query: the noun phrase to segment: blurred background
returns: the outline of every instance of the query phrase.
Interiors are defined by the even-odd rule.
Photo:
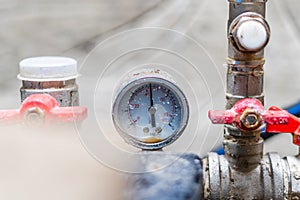
[[[211,79],[217,83],[213,95],[215,109],[223,109],[224,103],[224,89],[225,69],[224,65],[227,53],[226,29],[228,8],[226,0],[190,0],[186,1],[178,0],[129,0],[125,1],[113,0],[88,0],[84,1],[72,0],[0,0],[0,108],[5,109],[19,108],[20,103],[19,90],[21,82],[17,79],[19,61],[27,57],[48,55],[67,56],[74,58],[78,61],[79,70],[84,64],[85,59],[98,44],[108,38],[123,31],[146,27],[156,27],[169,29],[177,31],[197,41],[205,50],[214,64],[204,62],[198,66],[200,70],[210,70],[210,67],[216,67],[222,77],[215,80],[215,70],[211,71],[211,77],[205,77]],[[124,173],[104,165],[93,158],[93,153],[89,154],[83,146],[76,129],[52,133],[35,133],[3,128],[0,133],[0,199],[12,200],[17,199],[28,200],[40,199],[71,200],[122,199],[122,188],[124,181]],[[300,97],[298,75],[300,78],[300,21],[298,15],[300,8],[300,2],[295,0],[269,0],[267,8],[267,19],[271,28],[271,39],[266,49],[265,84],[266,107],[273,105],[284,107],[299,101]],[[220,145],[222,140],[222,126],[217,126],[209,129],[208,137],[202,136],[200,131],[188,150],[202,156]],[[283,156],[297,153],[289,134],[283,134],[268,141],[265,146],[265,151],[277,151]],[[78,81],[80,93],[81,105],[88,104],[87,98],[89,90],[89,77],[84,76]],[[93,59],[94,66],[88,70],[99,70],[99,63]],[[181,51],[188,51],[189,47],[184,45]],[[197,56],[198,52],[189,51],[192,56]],[[203,119],[206,125],[209,125],[208,119]],[[119,48],[117,43],[114,48]]]

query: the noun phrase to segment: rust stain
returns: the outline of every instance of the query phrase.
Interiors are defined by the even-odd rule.
[[[142,142],[149,143],[155,143],[163,141],[162,139],[158,138],[148,138],[146,139]]]

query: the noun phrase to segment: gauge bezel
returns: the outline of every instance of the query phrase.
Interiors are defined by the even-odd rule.
[[[164,78],[158,76],[144,75],[128,82],[124,84],[117,94],[113,104],[112,113],[112,117],[114,125],[118,132],[125,141],[129,144],[143,150],[157,150],[161,149],[166,146],[171,144],[181,136],[187,125],[189,117],[189,105],[186,97],[182,91],[175,83]],[[130,94],[129,97],[127,93],[131,93],[144,85],[149,84],[153,84],[160,85],[170,90],[177,98],[181,108],[181,116],[179,128],[170,136],[161,141],[154,143],[150,143],[144,142],[125,132],[119,122],[118,116],[119,110],[121,106],[120,102],[123,102],[126,95],[128,96],[127,100],[129,105]]]

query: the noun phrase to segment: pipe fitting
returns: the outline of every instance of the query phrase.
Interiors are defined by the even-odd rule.
[[[242,126],[247,130],[256,130],[260,128],[262,124],[262,120],[261,115],[256,111],[258,110],[252,109],[247,109],[241,114],[240,119]]]
[[[224,156],[220,156],[214,153],[209,153],[207,158],[203,159],[204,199],[300,199],[300,179],[299,173],[300,159],[293,157],[289,157],[281,159],[278,153],[267,153],[260,162],[260,164],[250,171],[245,172],[237,171],[236,169],[232,168],[228,161]]]
[[[18,77],[22,82],[22,87],[20,88],[21,96],[21,103],[29,96],[33,94],[42,94],[46,93],[54,97],[58,101],[60,106],[66,107],[71,106],[78,106],[79,102],[78,87],[76,83],[76,79],[79,75],[77,71],[77,61],[71,58],[64,57],[48,56],[42,57],[34,57],[25,59],[20,62],[19,67],[19,73]]]
[[[262,16],[256,13],[252,12],[247,12],[238,16],[231,24],[229,28],[229,40],[238,51],[250,53],[254,53],[259,51],[263,49],[267,44],[269,40],[270,36],[270,29],[268,24]]]

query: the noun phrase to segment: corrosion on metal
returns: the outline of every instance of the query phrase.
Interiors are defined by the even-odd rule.
[[[29,125],[36,126],[43,124],[50,125],[53,123],[63,123],[76,122],[84,120],[87,116],[87,107],[60,107],[59,104],[55,98],[47,94],[33,94],[26,98],[21,105],[19,109],[11,110],[0,110],[0,122],[5,123],[20,123],[24,122]]]

